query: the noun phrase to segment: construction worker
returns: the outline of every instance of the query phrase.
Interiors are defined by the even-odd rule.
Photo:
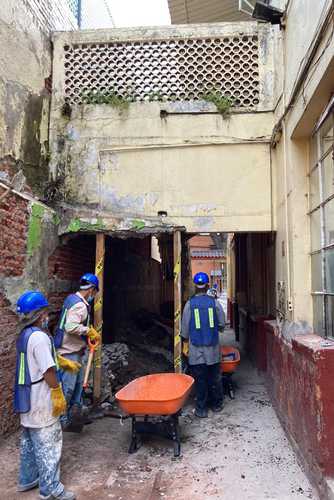
[[[181,334],[183,339],[184,347],[183,352],[188,352],[188,361],[191,372],[195,379],[196,397],[196,403],[195,414],[197,417],[204,418],[208,416],[208,407],[211,407],[212,411],[217,412],[221,411],[223,407],[223,395],[220,370],[220,356],[219,330],[223,330],[225,325],[225,317],[223,309],[220,303],[212,297],[208,296],[207,292],[209,285],[209,278],[206,273],[200,272],[194,276],[195,294],[185,305],[182,317]]]
[[[48,301],[40,291],[26,291],[17,301],[17,311],[20,316],[20,332],[17,342],[16,372],[14,394],[14,409],[20,416],[22,431],[20,446],[20,462],[18,491],[23,492],[39,486],[40,498],[45,499],[72,500],[76,498],[74,493],[65,490],[63,485],[60,481],[60,463],[62,448],[62,433],[59,416],[66,411],[66,403],[59,380],[59,366],[76,372],[81,367],[76,363],[72,363],[56,355],[52,337],[48,333]]]
[[[59,353],[67,359],[81,363],[86,350],[88,336],[91,341],[97,343],[101,341],[100,335],[90,324],[90,310],[99,287],[99,280],[94,274],[86,273],[81,278],[78,292],[70,295],[65,299],[57,329],[55,335],[55,345]],[[64,431],[75,432],[81,432],[84,424],[90,423],[90,420],[82,414],[82,390],[84,374],[84,367],[77,373],[70,373],[66,372],[62,374],[62,381],[63,389],[67,405],[67,413],[61,419],[61,423]]]

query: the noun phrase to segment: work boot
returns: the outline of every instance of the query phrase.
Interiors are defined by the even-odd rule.
[[[89,423],[87,418],[83,416],[81,407],[77,405],[74,405],[70,410],[69,415],[69,419],[68,423],[63,426],[63,431],[66,432],[73,432],[78,433],[82,432],[83,428],[83,426],[87,423]]]
[[[215,406],[210,409],[215,413],[218,413],[222,411],[223,409],[223,404],[221,404],[216,406]]]
[[[83,424],[75,424],[71,422],[63,425],[62,424],[62,428],[63,432],[70,432],[77,433],[81,433],[83,429]]]
[[[56,496],[52,495],[52,494],[47,496],[39,495],[39,497],[43,500],[74,500],[76,499],[76,495],[73,492],[64,490],[60,495]]]
[[[196,408],[195,411],[195,416],[197,416],[199,418],[207,418],[208,416],[208,410],[206,409],[202,409]]]

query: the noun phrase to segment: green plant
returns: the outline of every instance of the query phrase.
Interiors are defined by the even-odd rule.
[[[148,93],[148,101],[150,102],[154,102],[156,101],[161,102],[165,101],[165,98],[163,94],[159,91],[150,91],[152,92]]]
[[[221,113],[223,117],[228,115],[233,104],[233,100],[231,97],[223,95],[220,91],[216,90],[213,90],[202,96],[202,99],[215,105],[219,113]]]
[[[86,104],[107,104],[119,109],[120,111],[124,111],[128,109],[130,102],[134,102],[133,98],[129,96],[122,96],[118,94],[113,90],[108,90],[104,91],[92,91],[84,92],[82,96],[82,102]]]

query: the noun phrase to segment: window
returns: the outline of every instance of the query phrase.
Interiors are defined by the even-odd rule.
[[[311,166],[309,174],[309,209],[311,232],[311,265],[314,325],[315,332],[320,335],[334,337],[334,103],[332,101],[320,120],[312,140],[311,149]]]

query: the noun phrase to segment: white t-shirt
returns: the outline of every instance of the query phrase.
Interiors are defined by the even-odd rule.
[[[58,418],[52,415],[52,408],[51,393],[50,386],[43,380],[31,386],[31,407],[30,412],[26,413],[20,414],[21,425],[30,428],[39,428],[46,427],[55,423]],[[50,339],[47,334],[41,331],[36,331],[30,336],[27,347],[27,361],[31,379],[32,382],[42,379],[45,372],[51,367],[55,366],[55,362],[52,355],[52,345]]]

